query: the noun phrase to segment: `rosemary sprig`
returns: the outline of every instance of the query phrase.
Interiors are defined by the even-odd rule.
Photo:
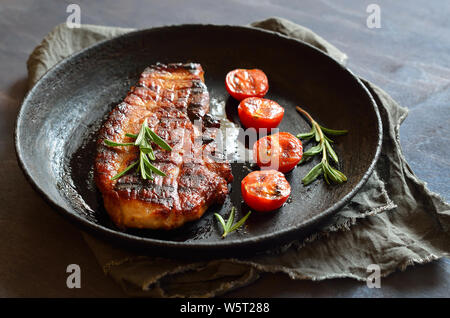
[[[251,213],[251,211],[250,211],[236,223],[233,225],[235,214],[235,207],[232,207],[230,215],[227,221],[225,223],[225,221],[222,217],[222,216],[217,213],[214,214],[222,226],[223,227],[223,231],[222,238],[224,238],[230,233],[234,231],[244,224],[247,219]]]
[[[139,155],[137,160],[111,178],[111,180],[115,180],[119,178],[134,167],[137,166],[143,180],[149,179],[153,179],[153,173],[162,176],[167,176],[164,172],[155,167],[150,161],[155,159],[155,157],[151,142],[153,142],[163,149],[169,151],[173,150],[166,142],[149,128],[145,118],[138,135],[126,133],[127,138],[128,137],[137,139],[133,142],[127,143],[119,143],[105,139],[104,144],[111,147],[124,146],[139,146]]]
[[[304,185],[308,185],[321,175],[323,174],[325,180],[329,185],[331,182],[339,184],[347,181],[347,177],[341,172],[330,165],[328,158],[331,158],[336,164],[340,163],[338,157],[330,144],[334,142],[330,138],[325,135],[325,133],[331,135],[343,135],[347,133],[347,130],[337,130],[326,128],[320,125],[303,109],[297,106],[297,111],[304,115],[311,123],[311,129],[308,133],[298,134],[297,138],[304,140],[308,140],[314,138],[318,144],[310,148],[303,153],[303,157],[300,163],[302,163],[310,159],[316,155],[322,153],[322,158],[321,162],[312,168],[309,172],[302,180]]]

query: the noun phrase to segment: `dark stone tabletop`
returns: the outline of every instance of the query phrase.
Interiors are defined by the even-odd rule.
[[[381,87],[402,105],[409,108],[409,115],[399,130],[404,154],[415,173],[446,200],[450,199],[450,137],[450,18],[450,1],[392,1],[384,0],[370,1],[350,0],[264,1],[252,0],[212,1],[202,0],[190,1],[100,0],[96,1],[76,0],[81,9],[81,23],[141,28],[171,24],[192,23],[245,24],[272,16],[284,17],[311,29],[348,54],[348,67],[355,73]],[[68,16],[67,6],[75,1],[39,0],[3,0],[0,4],[0,135],[0,159],[2,164],[0,190],[0,238],[2,242],[0,246],[0,297],[124,297],[119,287],[103,274],[92,253],[86,245],[77,229],[51,210],[29,186],[16,163],[13,138],[14,123],[19,107],[27,88],[27,76],[26,61],[32,50],[55,25],[65,22]],[[254,284],[227,294],[231,297],[450,297],[450,259],[443,259],[426,265],[415,266],[382,279],[380,289],[369,289],[366,284],[348,279],[333,280],[321,282],[293,281],[284,275],[268,274]],[[66,267],[72,263],[80,265],[82,276],[82,289],[68,289],[66,285]],[[368,28],[366,20],[371,13],[366,9],[372,2],[380,7],[381,28]]]

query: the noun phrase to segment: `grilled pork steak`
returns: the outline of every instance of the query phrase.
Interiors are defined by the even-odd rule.
[[[228,192],[228,184],[233,178],[229,162],[218,162],[209,155],[215,151],[215,141],[203,142],[202,134],[205,128],[194,124],[194,120],[201,120],[205,117],[205,122],[210,122],[205,116],[209,109],[209,96],[204,80],[202,67],[198,64],[189,64],[156,64],[144,70],[137,85],[131,89],[124,101],[112,110],[99,132],[95,169],[95,181],[103,196],[104,205],[113,222],[120,228],[133,228],[170,229],[178,227],[189,221],[200,218],[210,205],[223,202]],[[145,180],[133,169],[115,181],[110,179],[136,160],[140,149],[132,146],[114,147],[107,146],[102,142],[106,139],[121,143],[134,142],[132,138],[125,136],[126,133],[138,134],[145,117],[150,128],[172,147],[172,151],[166,151],[153,144],[156,160],[151,162],[167,175],[163,177],[154,175],[154,180]],[[209,132],[209,140],[215,135]]]

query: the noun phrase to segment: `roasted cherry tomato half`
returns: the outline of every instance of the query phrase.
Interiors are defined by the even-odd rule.
[[[252,209],[259,212],[268,212],[280,208],[285,203],[289,196],[291,191],[291,188],[283,173],[275,170],[262,170],[260,171],[254,171],[248,174],[241,182],[241,188],[242,196],[246,204]]]
[[[251,97],[264,97],[267,92],[269,88],[267,76],[264,73],[264,72],[258,69],[236,69],[229,72],[226,76],[226,88],[230,95],[234,98],[240,101],[246,98]]]
[[[287,132],[280,132],[275,134],[266,136],[259,139],[253,146],[253,159],[261,168],[268,167],[279,171],[285,173],[293,169],[301,161],[303,154],[303,147],[301,141],[293,135]]]
[[[265,128],[269,129],[278,127],[283,117],[284,113],[284,108],[274,101],[258,97],[250,97],[241,101],[238,107],[238,113],[241,123],[247,128],[251,128],[251,127],[256,129]]]

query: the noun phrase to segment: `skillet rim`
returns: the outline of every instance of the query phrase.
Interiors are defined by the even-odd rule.
[[[250,26],[246,26],[222,24],[174,24],[132,31],[110,39],[103,40],[70,55],[57,63],[44,74],[25,95],[16,119],[14,133],[15,150],[19,165],[27,180],[46,202],[68,220],[77,225],[80,229],[85,230],[103,239],[112,239],[119,244],[123,243],[132,249],[138,248],[155,249],[163,252],[168,248],[172,251],[176,250],[192,256],[191,252],[203,255],[207,252],[215,251],[222,254],[237,254],[245,248],[252,248],[255,252],[265,250],[270,245],[280,245],[286,243],[302,232],[335,213],[347,203],[361,188],[372,174],[381,152],[383,133],[381,117],[375,99],[359,77],[346,67],[341,64],[324,52],[309,44],[300,40],[289,37],[274,31],[266,30]],[[269,234],[243,239],[229,239],[225,241],[213,242],[191,242],[169,241],[138,236],[115,230],[102,225],[91,222],[73,210],[66,209],[59,205],[39,184],[38,180],[32,176],[27,165],[21,143],[20,137],[25,125],[23,119],[27,110],[27,106],[31,101],[35,92],[39,91],[39,86],[57,70],[62,69],[69,63],[84,56],[90,52],[94,52],[107,43],[153,32],[157,33],[163,31],[180,29],[185,28],[203,28],[224,30],[229,29],[238,29],[253,32],[258,32],[281,39],[295,42],[297,46],[301,45],[328,59],[344,72],[348,73],[351,77],[367,96],[369,101],[376,116],[378,138],[375,153],[368,168],[355,187],[337,202],[317,215],[298,225],[289,227]]]

